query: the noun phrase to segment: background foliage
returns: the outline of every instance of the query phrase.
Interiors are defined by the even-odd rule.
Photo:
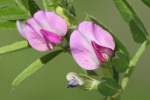
[[[37,58],[40,57],[40,54],[31,49],[27,49],[19,52],[8,55],[2,56],[0,58],[0,77],[1,81],[0,90],[0,99],[10,100],[40,100],[42,99],[47,100],[51,99],[58,100],[60,99],[65,100],[71,99],[72,100],[92,100],[90,99],[98,100],[100,99],[99,94],[95,92],[88,93],[78,89],[70,90],[66,88],[66,84],[65,77],[66,73],[71,71],[75,71],[79,72],[80,68],[75,64],[71,57],[67,54],[62,54],[60,55],[47,65],[41,70],[28,79],[22,84],[13,91],[11,91],[11,82],[15,77],[17,75],[25,68]],[[115,6],[111,0],[75,0],[75,6],[77,10],[77,14],[80,15],[80,19],[82,19],[83,15],[87,13],[95,16],[99,19],[111,29],[119,37],[120,37],[124,44],[131,49],[129,49],[131,53],[135,53],[136,47],[140,45],[134,43],[131,37],[128,25],[122,19]],[[133,100],[150,99],[149,93],[150,87],[149,85],[150,81],[147,77],[149,73],[148,61],[150,52],[149,53],[150,47],[145,54],[146,54],[140,62],[137,67],[131,80],[127,90],[126,90],[122,100]],[[143,4],[140,0],[128,0],[139,16],[142,20],[149,32],[150,23],[149,22],[150,14],[148,14],[149,8]],[[0,30],[0,46],[8,44],[16,41],[21,39],[16,30]],[[63,59],[64,55],[67,58]],[[11,17],[15,19],[15,16]],[[12,14],[12,9],[11,12]]]

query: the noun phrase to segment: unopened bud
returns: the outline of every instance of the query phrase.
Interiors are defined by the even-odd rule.
[[[64,8],[63,8],[59,6],[57,7],[56,8],[56,12],[57,14],[65,19],[69,28],[70,25],[70,21],[66,14],[65,13]]]
[[[76,73],[72,72],[71,72],[67,74],[66,78],[68,81],[68,87],[70,88],[79,87],[85,90],[96,90],[98,85],[100,82],[97,80],[86,75],[80,75]]]

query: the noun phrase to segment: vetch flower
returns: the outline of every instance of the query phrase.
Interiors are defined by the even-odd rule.
[[[70,43],[70,47],[72,55],[75,60],[80,66],[82,68],[86,70],[94,70],[100,67],[104,62],[108,61],[109,58],[113,55],[115,47],[115,43],[113,38],[109,32],[108,32],[101,27],[92,22],[88,21],[85,21],[81,23],[80,24],[76,30],[71,34]]]
[[[39,11],[34,14],[33,18],[28,19],[26,23],[24,25],[21,21],[17,21],[17,28],[20,34],[28,41],[32,48],[36,49],[37,51],[44,52],[53,49],[53,46],[61,43],[63,39],[67,32],[67,23],[64,19],[53,12],[41,11]]]

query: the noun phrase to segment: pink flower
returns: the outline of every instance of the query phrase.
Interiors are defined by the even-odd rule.
[[[53,46],[61,43],[63,38],[63,36],[65,36],[67,32],[67,23],[64,19],[52,12],[40,11],[39,11],[34,14],[33,18],[28,19],[25,25],[21,21],[17,21],[17,28],[20,34],[26,39],[27,39],[32,48],[36,49],[37,51],[44,52],[53,49]]]
[[[86,70],[94,70],[100,67],[104,62],[108,61],[109,57],[111,57],[113,55],[115,47],[115,43],[112,36],[105,30],[101,27],[92,22],[84,21],[79,25],[78,29],[75,30],[71,35],[70,42],[70,46],[72,55],[76,62],[76,63],[80,65],[81,67],[82,68]]]

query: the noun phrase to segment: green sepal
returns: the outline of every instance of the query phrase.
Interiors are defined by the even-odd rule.
[[[98,87],[99,92],[104,96],[113,96],[114,95],[119,91],[120,87],[117,82],[113,79],[112,78],[108,78],[104,77],[105,78],[102,78],[101,82]]]
[[[116,52],[114,57],[112,59],[112,65],[115,69],[117,72],[125,72],[128,67],[129,63],[129,60],[127,56],[121,52]]]

